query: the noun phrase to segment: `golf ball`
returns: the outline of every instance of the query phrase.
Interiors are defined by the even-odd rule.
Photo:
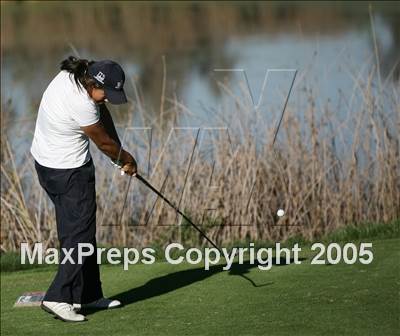
[[[282,217],[284,214],[285,213],[283,209],[279,209],[277,212],[277,216]]]

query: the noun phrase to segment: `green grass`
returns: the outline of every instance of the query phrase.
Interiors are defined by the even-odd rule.
[[[175,266],[164,263],[131,266],[129,271],[123,271],[122,266],[105,265],[101,267],[103,287],[106,296],[115,296],[127,304],[121,309],[95,312],[87,315],[89,321],[78,324],[65,323],[54,319],[39,308],[12,308],[16,299],[23,291],[46,290],[54,275],[54,267],[1,273],[1,335],[202,335],[378,335],[398,335],[400,310],[399,303],[400,239],[373,240],[374,261],[369,265],[348,265],[341,263],[337,265],[309,265],[313,254],[308,250],[303,250],[302,257],[307,258],[299,265],[273,266],[270,271],[262,271],[255,267],[236,265],[234,270],[221,272],[219,266],[207,272],[196,266],[185,264]],[[255,287],[239,274],[246,276],[260,287]]]

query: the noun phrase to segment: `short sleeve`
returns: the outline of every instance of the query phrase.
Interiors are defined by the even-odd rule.
[[[92,125],[98,122],[100,118],[99,108],[96,104],[88,101],[84,101],[80,100],[81,101],[76,101],[72,103],[71,114],[71,118],[76,121],[79,126],[82,127]]]

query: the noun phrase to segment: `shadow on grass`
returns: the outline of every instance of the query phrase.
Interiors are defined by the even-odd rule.
[[[125,306],[141,301],[162,295],[190,285],[208,278],[220,272],[225,272],[223,269],[224,265],[216,265],[205,271],[204,268],[189,269],[176,272],[161,276],[150,280],[145,284],[141,286],[127,290],[110,298],[119,300]],[[259,266],[258,262],[253,264],[247,263],[240,264],[235,262],[227,273],[230,275],[240,276],[251,283],[252,286],[257,287],[262,287],[274,284],[273,283],[257,284],[250,278],[246,275],[250,269]],[[295,260],[291,259],[289,264],[284,263],[276,264],[275,257],[273,260],[273,265],[280,266],[286,266],[291,264]],[[89,315],[97,311],[85,309],[81,312],[86,315]],[[306,258],[299,258],[300,262]]]

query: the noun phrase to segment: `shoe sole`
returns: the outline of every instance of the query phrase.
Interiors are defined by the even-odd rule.
[[[83,322],[87,321],[86,317],[84,320],[79,321],[73,320],[69,320],[62,317],[49,308],[47,307],[42,303],[41,303],[40,307],[45,311],[48,313],[52,314],[56,318],[61,320],[65,322]]]
[[[88,310],[109,310],[113,309],[122,308],[123,306],[123,304],[119,304],[121,305],[110,307],[102,307],[88,306],[84,306],[82,307],[78,310],[75,309],[75,311]]]

